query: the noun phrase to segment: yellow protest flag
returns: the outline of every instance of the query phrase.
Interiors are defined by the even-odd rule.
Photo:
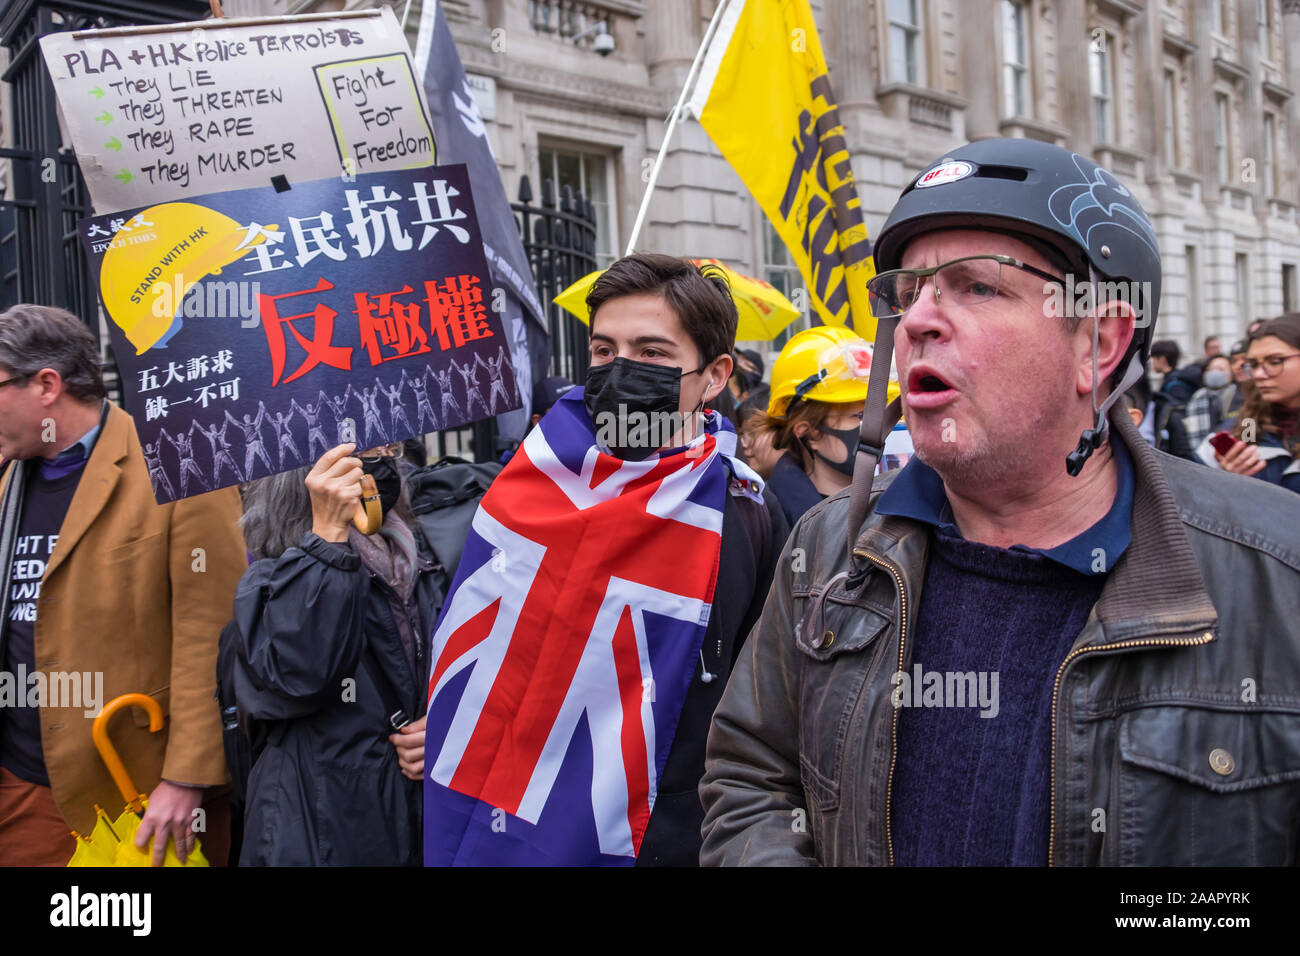
[[[843,326],[850,318],[857,333],[871,340],[875,332],[866,285],[874,273],[870,243],[851,168],[850,156],[808,0],[731,0],[706,51],[689,105],[724,157],[737,172],[786,244],[808,287],[810,303],[825,324]]]

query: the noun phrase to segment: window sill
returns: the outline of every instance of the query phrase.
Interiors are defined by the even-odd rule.
[[[1144,155],[1113,143],[1096,143],[1093,148],[1094,160],[1101,166],[1121,178],[1135,181],[1139,178],[1139,172],[1146,159]]]
[[[999,125],[999,131],[1003,137],[1032,139],[1060,146],[1064,146],[1069,136],[1069,131],[1056,125],[1022,116],[1013,116],[1002,119]]]
[[[877,98],[884,112],[896,119],[951,132],[955,131],[957,116],[969,104],[966,100],[952,95],[907,83],[894,82],[881,87],[877,92]]]

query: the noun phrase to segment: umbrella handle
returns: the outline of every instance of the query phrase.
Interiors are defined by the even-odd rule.
[[[164,724],[162,708],[154,698],[140,693],[129,693],[117,697],[107,703],[92,724],[92,738],[99,753],[127,804],[138,812],[142,808],[139,804],[139,793],[129,775],[108,734],[108,721],[117,711],[136,706],[140,707],[148,713],[150,720],[149,728],[152,733],[162,729]]]
[[[354,526],[363,534],[372,535],[381,528],[383,520],[383,514],[376,483],[371,475],[366,474],[361,478],[362,497],[358,503],[353,519]]]

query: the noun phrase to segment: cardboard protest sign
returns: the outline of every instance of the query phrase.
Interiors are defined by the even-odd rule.
[[[269,183],[281,175],[291,184],[333,176],[354,179],[357,174],[429,166],[437,160],[435,143],[403,33],[389,8],[377,10],[292,17],[207,20],[164,26],[52,33],[39,41],[96,211],[110,212]]]
[[[95,275],[122,377],[126,408],[134,417],[158,501],[163,502],[310,464],[332,445],[353,440],[363,449],[503,413],[521,405],[507,343],[494,302],[466,168],[457,165],[369,175],[348,184],[337,177],[302,183],[282,192],[270,187],[227,192],[84,219],[78,228]]]

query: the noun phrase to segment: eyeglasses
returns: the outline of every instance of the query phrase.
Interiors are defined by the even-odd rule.
[[[876,318],[904,315],[918,299],[928,277],[935,276],[934,293],[936,301],[962,308],[991,301],[1003,287],[1004,267],[1008,266],[1022,270],[1054,283],[1065,285],[1064,279],[1038,269],[1012,257],[1003,255],[982,255],[958,258],[929,269],[898,269],[878,274],[867,283],[871,307]]]
[[[29,379],[32,376],[16,376],[0,382],[0,387],[2,387]]]
[[[1300,353],[1294,353],[1284,356],[1269,356],[1262,360],[1248,359],[1242,361],[1240,367],[1253,377],[1256,369],[1262,369],[1265,377],[1271,378],[1280,374],[1286,361],[1292,358],[1300,357]]]

